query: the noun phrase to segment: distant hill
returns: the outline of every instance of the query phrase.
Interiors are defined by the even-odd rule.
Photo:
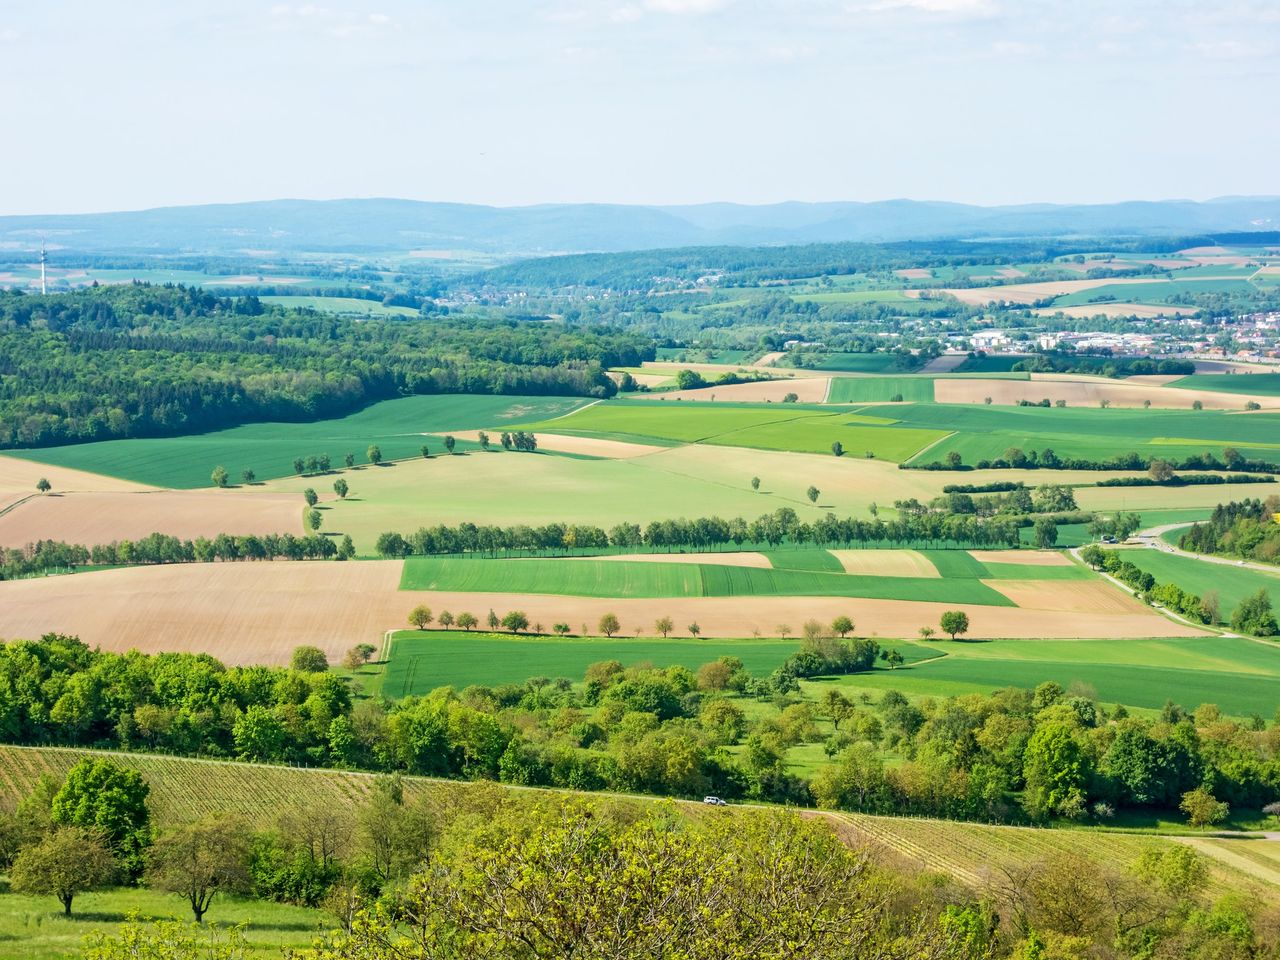
[[[1023,237],[1182,235],[1280,230],[1280,197],[1227,197],[1204,202],[1170,201],[1083,205],[1044,204],[986,207],[942,202],[899,200],[877,202],[787,203],[757,206],[723,203],[665,207],[597,204],[558,204],[508,208],[394,199],[290,200],[164,208],[119,213],[0,217],[0,249],[31,250],[46,236],[52,247],[89,252],[186,253],[220,254],[259,250],[283,253],[341,251],[366,253],[417,250],[466,250],[500,254],[537,254],[628,250],[721,244],[742,245]]]

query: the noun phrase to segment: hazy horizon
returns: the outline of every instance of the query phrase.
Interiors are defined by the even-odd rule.
[[[54,5],[11,6],[0,17],[0,123],[15,136],[0,179],[0,215],[99,212],[290,198],[319,199],[381,197],[508,206],[582,202],[656,205],[860,201],[906,198],[992,205],[1207,198],[1280,194],[1274,171],[1280,128],[1260,116],[1261,92],[1280,74],[1280,9],[1257,0],[1207,8],[1194,2],[1013,0],[504,0],[486,4],[383,2],[275,3],[244,0],[117,4],[70,0]],[[1216,135],[1198,134],[1196,124],[1208,118]]]

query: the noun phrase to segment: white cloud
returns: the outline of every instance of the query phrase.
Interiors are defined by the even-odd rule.
[[[1220,40],[1196,43],[1193,47],[1208,59],[1235,61],[1259,58],[1270,55],[1271,51],[1266,45],[1234,40]]]
[[[710,13],[728,6],[731,0],[644,0],[644,5],[646,9],[657,12],[681,15]]]
[[[999,12],[999,7],[995,0],[872,0],[872,2],[861,5],[861,9],[879,12],[901,10],[957,18],[991,17]]]

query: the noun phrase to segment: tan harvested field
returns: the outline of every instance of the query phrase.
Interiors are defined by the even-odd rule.
[[[932,578],[940,578],[938,570],[925,556],[913,550],[883,549],[836,549],[830,551],[840,562],[846,573],[857,575],[869,575]]]
[[[715,564],[726,566],[772,569],[773,566],[768,557],[760,552],[741,552],[671,553],[606,555],[598,557],[568,559],[586,559],[611,561],[700,564]]]
[[[15,493],[23,496],[34,492],[37,481],[42,477],[49,480],[54,492],[77,491],[142,491],[154,489],[145,485],[89,472],[37,463],[17,458],[0,455],[0,498]]]
[[[1011,549],[1007,550],[974,550],[968,551],[971,556],[980,562],[1003,563],[1013,563],[1036,566],[1072,566],[1072,562],[1068,555],[1059,551]]]
[[[1039,308],[1034,311],[1038,316],[1053,316],[1059,314],[1074,318],[1099,316],[1114,317],[1127,317],[1134,316],[1143,318],[1180,316],[1194,314],[1198,308],[1193,307],[1169,305],[1160,306],[1144,304],[1107,302],[1095,304],[1045,308]]]
[[[785,356],[785,351],[776,351],[764,354],[755,363],[755,367],[767,368],[772,367]]]
[[[613,459],[625,459],[659,452],[668,448],[660,446],[604,439],[545,433],[537,433],[538,445],[540,449]],[[452,435],[458,438],[477,442],[479,431],[459,431]]]
[[[657,399],[669,401],[700,402],[718,401],[725,402],[782,402],[786,395],[793,393],[801,403],[820,403],[825,401],[831,381],[826,377],[807,377],[794,379],[789,378],[673,392],[660,395]]]
[[[1125,378],[1123,382],[1137,384],[1157,386],[1162,386],[1172,382],[1183,378],[1182,375],[1132,375]]]
[[[894,273],[903,279],[918,280],[931,279],[933,275],[932,270],[923,268],[910,268],[895,270]]]
[[[357,642],[378,643],[385,630],[401,627],[416,600],[397,591],[402,565],[400,561],[358,562],[278,561],[171,565],[109,570],[0,583],[0,638],[36,637],[51,631],[78,635],[89,644],[120,652],[133,648],[148,652],[171,651],[207,652],[231,664],[285,664],[298,644],[316,644],[335,660]]]
[[[1280,397],[1254,396],[1221,392],[1184,390],[1123,380],[1089,379],[1036,379],[1028,381],[1005,379],[957,379],[935,380],[935,399],[940,403],[982,403],[990,396],[994,404],[1013,405],[1022,400],[1037,402],[1045,398],[1055,403],[1061,399],[1071,406],[1098,406],[1104,399],[1116,407],[1141,407],[1149,401],[1152,407],[1167,409],[1190,409],[1197,400],[1207,409],[1241,410],[1252,400],[1265,409],[1280,409]]]
[[[221,533],[236,535],[282,533],[303,534],[302,501],[297,495],[253,489],[217,490],[70,493],[34,497],[0,515],[0,544],[18,545],[44,538],[88,545],[139,539],[156,532],[187,539],[216,536]]]
[[[454,610],[523,610],[534,621],[594,622],[606,612],[618,614],[626,632],[649,631],[656,617],[671,616],[680,624],[697,621],[709,638],[776,634],[779,623],[797,627],[811,617],[828,620],[842,614],[852,616],[864,631],[880,637],[912,637],[922,623],[934,623],[952,604],[838,598],[760,597],[625,600],[487,593],[397,591],[400,563],[386,561],[354,563],[258,563],[148,567],[0,584],[0,636],[36,636],[51,629],[76,634],[107,649],[207,651],[233,663],[284,663],[296,645],[313,642],[335,658],[357,641],[376,642],[384,630],[401,628],[407,611],[420,602]],[[1196,631],[1173,624],[1102,583],[992,581],[995,586],[1032,605],[1022,608],[967,606],[974,637],[1128,637],[1196,635]],[[1080,586],[1095,586],[1097,591],[1080,593]]]
[[[1087,617],[1091,615],[1118,615],[1144,613],[1149,609],[1127,594],[1100,580],[1078,581],[1026,580],[985,580],[984,583],[1003,594],[1023,609],[1060,612]]]
[[[37,637],[49,631],[69,633],[108,650],[208,652],[230,663],[283,664],[299,644],[315,644],[335,659],[357,642],[378,643],[386,630],[403,628],[408,611],[420,602],[437,609],[473,612],[523,610],[533,622],[593,623],[610,611],[621,619],[625,633],[651,632],[654,619],[669,615],[681,626],[697,621],[706,637],[777,636],[780,623],[797,630],[805,620],[849,615],[866,634],[887,638],[914,637],[922,624],[936,623],[943,612],[962,605],[924,602],[812,597],[743,597],[656,599],[598,599],[560,596],[397,590],[402,566],[400,561],[331,562],[279,561],[142,567],[0,583],[0,638]],[[1025,608],[963,605],[972,623],[970,635],[977,638],[1125,638],[1202,635],[1199,631],[1169,621],[1104,583],[989,581]]]

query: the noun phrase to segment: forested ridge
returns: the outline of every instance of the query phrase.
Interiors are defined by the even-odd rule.
[[[194,432],[257,421],[301,421],[345,414],[375,401],[415,394],[450,393],[610,396],[616,389],[603,370],[653,359],[653,348],[644,337],[602,329],[586,331],[555,322],[534,323],[485,316],[356,322],[309,310],[288,310],[263,304],[256,297],[226,298],[193,287],[134,284],[43,297],[0,291],[0,448],[40,446],[132,436],[159,436]]]

